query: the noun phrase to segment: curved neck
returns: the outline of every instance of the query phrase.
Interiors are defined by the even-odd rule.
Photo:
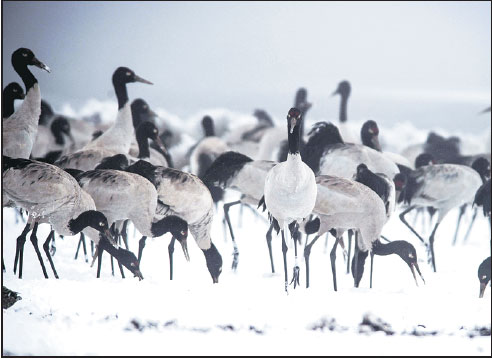
[[[70,231],[71,231],[73,235],[77,234],[80,232],[89,225],[89,216],[87,212],[83,212],[76,218],[70,220],[68,224],[68,227]]]
[[[205,137],[211,137],[215,136],[215,129],[213,125],[211,126],[206,125],[208,126],[204,126]]]
[[[290,129],[290,124],[288,124],[288,138],[289,150],[289,154],[294,154],[299,153],[300,139],[300,128],[302,125],[302,121],[301,119],[301,123],[295,126],[291,134]]]
[[[149,142],[147,137],[143,134],[137,131],[136,137],[139,149],[139,151],[138,158],[142,159],[143,158],[149,158],[150,156]]]
[[[34,85],[34,84],[38,82],[37,80],[28,68],[27,65],[17,65],[13,65],[15,71],[16,71],[23,81],[24,84],[26,88],[26,94]]]
[[[5,93],[5,91],[4,90],[2,102],[3,104],[2,114],[2,118],[7,118],[11,116],[14,112],[14,103],[15,99],[13,95],[11,94]]]
[[[60,145],[64,145],[65,143],[65,141],[63,135],[61,131],[52,131],[53,135],[54,135],[56,144]]]
[[[342,124],[343,123],[347,121],[347,108],[348,96],[342,94],[341,97],[340,107],[339,116],[339,120]]]
[[[379,239],[375,241],[374,241],[372,245],[372,250],[375,255],[385,256],[388,255],[394,254],[398,254],[398,250],[400,246],[400,241],[395,241],[387,243],[382,243]]]
[[[118,109],[121,110],[129,100],[127,92],[126,84],[117,82],[113,83],[115,91],[118,101]]]

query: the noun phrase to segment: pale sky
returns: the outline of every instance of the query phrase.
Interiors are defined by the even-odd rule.
[[[19,47],[28,47],[53,70],[49,74],[33,69],[39,81],[43,96],[57,108],[68,102],[77,107],[92,97],[102,100],[115,99],[110,77],[117,66],[127,66],[156,85],[129,84],[129,98],[143,97],[154,107],[162,107],[183,116],[204,108],[221,107],[251,113],[255,107],[263,107],[276,116],[284,116],[293,101],[295,90],[301,86],[307,87],[313,106],[310,115],[332,119],[337,117],[338,101],[330,96],[339,81],[345,79],[351,81],[353,94],[349,104],[349,117],[376,117],[383,121],[393,121],[395,117],[439,125],[444,116],[455,126],[471,128],[464,117],[490,105],[491,81],[491,2],[338,3],[306,2],[179,2],[3,2],[3,86],[12,81],[21,81],[10,64],[11,53]],[[429,113],[443,107],[439,117]]]

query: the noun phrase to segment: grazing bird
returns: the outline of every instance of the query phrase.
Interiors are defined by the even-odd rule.
[[[137,229],[143,236],[139,242],[138,262],[140,262],[145,242],[147,237],[158,237],[168,232],[172,234],[172,244],[177,239],[183,249],[186,259],[189,260],[186,240],[188,232],[188,227],[185,221],[175,216],[169,216],[157,221],[153,221],[156,214],[157,200],[157,191],[153,184],[140,175],[112,169],[99,169],[80,173],[76,178],[82,189],[92,196],[97,210],[103,213],[111,224],[119,220],[131,220]]]
[[[313,127],[309,134],[309,139],[305,147],[304,156],[304,160],[309,167],[313,170],[315,174],[326,174],[350,179],[355,175],[357,167],[360,163],[365,163],[371,171],[384,174],[392,179],[400,171],[394,162],[388,159],[381,153],[363,145],[346,143],[343,140],[337,127],[330,123],[322,122],[318,122]]]
[[[112,79],[114,88],[118,101],[118,114],[115,123],[101,135],[80,150],[69,155],[61,157],[55,164],[63,168],[73,168],[85,171],[91,170],[105,157],[109,157],[118,153],[126,154],[129,152],[134,134],[133,122],[131,112],[126,85],[129,83],[140,82],[148,84],[152,83],[138,76],[131,70],[125,67],[118,67],[113,74]]]
[[[287,246],[285,240],[285,231],[288,225],[294,222],[294,226],[311,214],[316,200],[316,195],[317,189],[313,171],[303,162],[299,152],[300,140],[300,129],[302,121],[302,115],[300,110],[296,108],[291,108],[288,113],[287,118],[287,124],[289,148],[289,152],[286,161],[280,163],[271,168],[267,174],[265,181],[264,194],[264,201],[272,222],[275,224],[275,228],[282,231],[282,248],[284,264],[285,286],[286,293],[288,284],[287,271],[287,257],[286,259]],[[299,268],[297,264],[297,241],[294,239],[295,255],[295,260],[294,275],[291,283],[294,282],[294,286],[299,283]]]
[[[2,95],[2,119],[5,119],[11,116],[14,112],[14,103],[17,98],[21,100],[25,98],[24,89],[16,82],[12,82],[7,85],[3,90]]]
[[[352,271],[355,286],[358,287],[363,274],[364,264],[369,251],[371,250],[371,278],[370,282],[372,288],[372,263],[373,255],[383,255],[398,254],[410,268],[418,286],[414,269],[416,269],[423,280],[417,261],[417,257],[415,249],[411,244],[405,241],[394,241],[387,244],[381,243],[379,239],[383,227],[387,220],[385,206],[376,193],[367,186],[353,180],[325,175],[316,176],[317,190],[316,203],[312,213],[319,217],[313,221],[305,221],[301,229],[305,227],[307,233],[317,233],[312,242],[306,245],[304,253],[308,276],[309,257],[312,246],[320,236],[334,228],[336,240],[330,255],[334,286],[337,291],[335,262],[336,256],[335,251],[344,231],[350,229],[354,229],[359,233],[356,237],[355,254],[352,263]],[[312,228],[308,229],[308,223]],[[307,286],[309,280],[307,275]]]
[[[472,202],[475,194],[482,183],[479,173],[472,168],[460,165],[448,164],[435,164],[437,165],[424,166],[413,171],[406,176],[406,183],[401,198],[409,207],[400,214],[400,220],[425,244],[424,240],[406,220],[405,215],[415,208],[422,207],[434,207],[438,212],[438,218],[436,223],[429,238],[428,247],[433,268],[436,272],[434,249],[434,240],[436,231],[443,219],[450,210],[463,204]]]
[[[487,285],[490,282],[491,278],[491,258],[490,256],[484,260],[480,265],[478,269],[478,277],[480,284],[480,289],[479,298],[483,298],[484,293]]]
[[[41,95],[39,85],[37,80],[27,67],[33,65],[50,72],[50,70],[47,66],[37,59],[32,51],[26,48],[18,48],[12,55],[12,65],[23,81],[26,88],[26,95],[22,104],[18,110],[2,121],[2,154],[14,158],[29,158],[37,132],[39,119],[41,108]]]
[[[80,187],[73,177],[58,167],[38,161],[25,159],[14,159],[4,155],[2,159],[3,204],[10,202],[13,206],[25,209],[30,214],[26,226],[17,240],[16,255],[14,266],[14,273],[19,259],[19,278],[22,278],[23,254],[24,243],[28,232],[33,229],[30,239],[34,247],[42,268],[44,276],[48,277],[37,243],[36,231],[39,223],[50,223],[53,228],[43,246],[55,276],[58,276],[49,252],[49,242],[54,235],[54,231],[63,236],[71,236],[83,231],[97,243],[100,242],[99,233],[110,236],[107,219],[102,213],[97,211],[92,197]],[[142,278],[136,257],[131,252],[120,249],[114,249],[108,242],[102,246],[113,255],[135,275]],[[103,242],[108,239],[101,237]]]
[[[158,219],[172,215],[178,216],[183,219],[188,223],[189,231],[194,238],[199,248],[203,251],[206,261],[207,267],[212,277],[214,283],[218,283],[218,279],[222,270],[222,258],[212,241],[210,236],[214,210],[213,209],[213,201],[209,190],[205,185],[197,176],[175,169],[158,166],[154,166],[148,162],[140,160],[127,168],[127,171],[138,174],[146,178],[153,184],[157,190],[158,197],[156,215]]]
[[[237,269],[239,252],[237,246],[229,215],[229,211],[232,206],[239,204],[247,204],[256,206],[263,196],[266,176],[269,170],[276,165],[276,162],[262,160],[254,161],[249,157],[241,153],[232,151],[228,151],[223,153],[214,161],[205,174],[203,178],[204,183],[209,187],[213,185],[225,189],[229,188],[238,191],[242,197],[238,200],[224,204],[224,216],[229,229],[234,248],[232,267],[233,270]],[[271,247],[271,235],[266,237],[270,255],[273,274],[275,272],[273,262]]]

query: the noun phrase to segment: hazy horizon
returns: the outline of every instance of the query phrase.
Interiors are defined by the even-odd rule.
[[[110,77],[117,66],[128,66],[141,76],[153,82],[154,86],[133,83],[128,86],[130,98],[143,97],[153,107],[162,107],[183,117],[204,108],[223,107],[249,113],[260,106],[276,116],[283,116],[292,104],[297,87],[304,86],[313,105],[310,116],[336,119],[339,99],[330,97],[340,80],[347,79],[352,83],[352,94],[349,104],[349,120],[371,117],[384,123],[408,120],[418,125],[437,126],[476,131],[486,130],[490,123],[475,114],[490,105],[491,87],[491,2],[362,3],[274,2],[225,2],[3,2],[3,86],[12,81],[21,81],[10,65],[11,53],[18,47],[28,47],[53,70],[51,74],[33,70],[40,83],[43,97],[57,109],[68,103],[77,108],[93,97],[102,101],[115,99]]]

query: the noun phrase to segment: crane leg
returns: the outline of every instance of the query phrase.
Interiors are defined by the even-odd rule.
[[[306,267],[306,288],[309,288],[309,283],[310,285],[309,278],[309,273],[310,275],[309,268],[309,258],[311,253],[311,249],[314,244],[320,237],[320,235],[316,235],[313,240],[308,244],[306,238],[306,244],[304,250],[304,255]]]
[[[466,209],[466,204],[463,205],[459,207],[459,214],[456,228],[452,245],[456,245],[458,233],[460,225],[461,220],[464,213]]]
[[[97,273],[97,278],[100,278],[101,266],[103,250],[102,248],[99,248],[99,245],[97,245],[96,250],[98,260]]]
[[[353,230],[348,230],[348,249],[347,260],[347,264],[346,273],[349,274],[350,272],[350,258],[351,254],[352,242]]]
[[[30,240],[34,248],[39,261],[40,262],[44,277],[45,277],[47,280],[48,276],[42,257],[39,249],[37,235],[38,222],[35,222],[30,238]]]
[[[50,252],[50,248],[49,246],[50,240],[54,239],[55,235],[54,236],[55,231],[52,229],[49,234],[46,240],[43,245],[43,247],[44,251],[47,256],[49,262],[55,277],[57,279],[59,278],[54,265]]]
[[[294,290],[298,284],[299,285],[300,285],[299,278],[300,269],[298,265],[297,248],[297,243],[299,240],[298,235],[300,238],[300,233],[297,232],[297,235],[293,235],[294,246],[295,254],[295,265],[293,271],[293,277],[290,283],[290,284],[294,283]],[[295,225],[296,227],[294,231],[297,231],[297,222]]]
[[[332,269],[333,283],[334,291],[337,291],[336,271],[336,250],[339,240],[339,238],[336,238],[335,241],[334,245],[330,253],[331,269]]]
[[[22,232],[18,238],[17,237],[16,247],[16,251],[14,263],[14,274],[16,274],[17,270],[17,266],[18,262],[20,268],[20,260],[21,248],[23,253],[24,242],[25,244],[27,233],[30,231],[31,227],[31,223],[28,221]],[[20,278],[22,277],[21,270],[19,267],[20,274]]]
[[[371,249],[370,256],[371,260],[370,267],[370,287],[372,290],[372,285],[373,269],[373,265],[374,253]]]
[[[284,267],[284,272],[285,288],[285,292],[288,293],[288,289],[287,291],[288,285],[287,265],[287,260],[286,255],[288,248],[285,239],[284,229],[281,230],[282,234],[282,248]]]
[[[476,207],[475,206],[472,218],[468,228],[465,235],[463,239],[463,241],[465,244],[468,238],[475,221],[476,217],[478,213],[478,208]]]
[[[429,239],[429,243],[431,260],[432,266],[435,273],[436,271],[435,259],[434,244],[434,239],[436,231],[440,223],[438,220],[433,230]]]
[[[239,253],[236,241],[234,235],[229,215],[229,208],[233,206],[241,203],[240,199],[237,201],[224,204],[223,208],[224,210],[224,216],[230,231],[231,239],[233,243],[233,257],[232,268],[234,271],[237,269],[238,261],[238,257]]]
[[[147,237],[145,236],[143,236],[139,241],[138,261],[139,263],[140,265],[141,263],[141,261],[143,250],[145,246]]]
[[[418,237],[421,242],[425,244],[425,240],[421,237],[421,235],[417,233],[415,229],[406,221],[405,216],[406,214],[415,208],[415,206],[411,206],[408,208],[399,215],[400,220]]]
[[[128,239],[128,225],[129,221],[128,219],[124,221],[122,228],[121,233],[120,233],[124,243],[126,250],[129,250]]]
[[[273,260],[272,248],[271,241],[272,243],[272,238],[273,224],[270,224],[270,226],[266,234],[266,240],[269,252],[270,261],[271,263],[271,267],[272,273],[275,273],[274,265]]]
[[[171,241],[169,245],[168,246],[168,250],[170,266],[170,280],[173,280],[173,255],[174,251],[175,237],[173,236]]]

